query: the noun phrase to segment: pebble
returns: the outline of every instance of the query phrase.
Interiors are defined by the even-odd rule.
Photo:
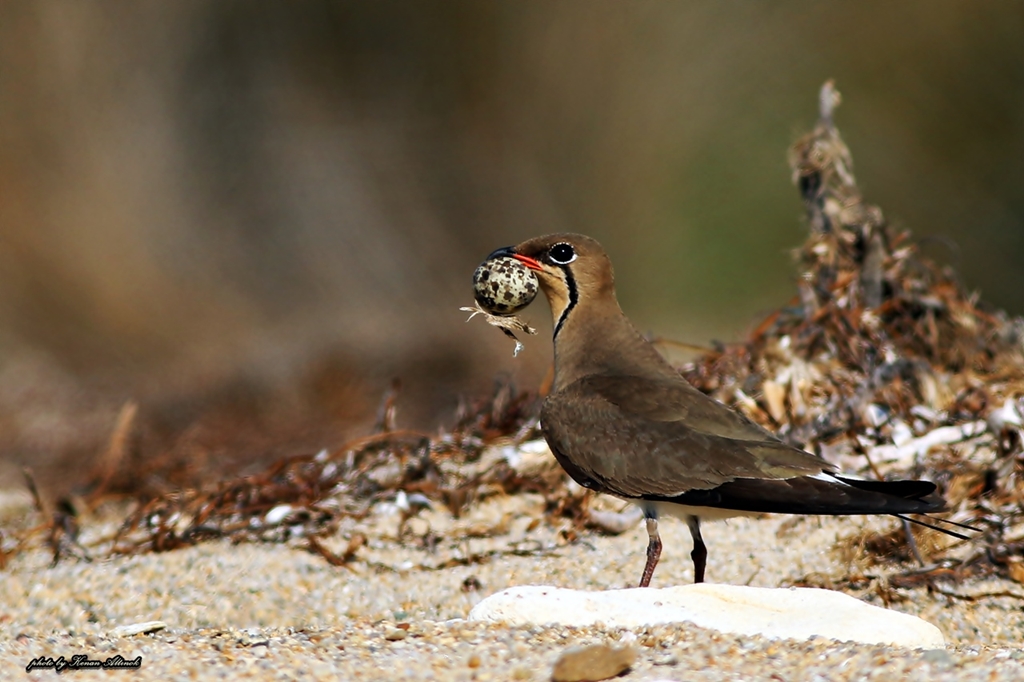
[[[572,647],[560,655],[553,668],[551,679],[555,682],[595,682],[613,677],[627,670],[637,661],[637,650],[631,646],[615,647],[605,644],[596,644],[584,647]]]
[[[953,664],[953,658],[945,649],[932,649],[931,650],[927,650],[922,653],[922,660],[933,665],[946,666]]]
[[[167,628],[167,624],[161,621],[147,621],[134,624],[118,626],[111,630],[111,636],[116,637],[125,637],[154,632]]]
[[[656,657],[651,660],[652,665],[657,666],[673,666],[678,665],[679,661],[678,657],[673,654],[665,654]]]

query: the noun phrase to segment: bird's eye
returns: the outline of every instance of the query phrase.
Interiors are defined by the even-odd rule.
[[[570,263],[576,259],[577,255],[575,251],[571,245],[567,243],[560,243],[553,246],[549,251],[549,256],[552,262],[559,265],[564,265]]]

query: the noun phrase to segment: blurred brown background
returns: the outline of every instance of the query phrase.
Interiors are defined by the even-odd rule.
[[[470,273],[488,251],[540,233],[584,231],[603,241],[616,262],[621,303],[641,328],[695,343],[734,337],[792,293],[789,250],[803,239],[800,202],[789,180],[785,149],[816,120],[816,90],[831,76],[845,97],[836,119],[851,148],[865,196],[924,241],[927,254],[958,266],[967,284],[1015,315],[1024,311],[1024,31],[1024,4],[936,0],[843,3],[493,2],[9,2],[0,3],[0,485],[20,485],[19,465],[32,464],[51,486],[71,487],[107,445],[118,411],[128,399],[139,402],[129,453],[175,485],[174,457],[184,456],[244,469],[281,454],[312,451],[366,431],[391,377],[402,378],[399,424],[433,430],[450,421],[459,397],[484,394],[500,372],[533,387],[550,360],[548,311],[540,302],[527,315],[543,329],[514,361],[509,340],[457,310],[471,301]]]

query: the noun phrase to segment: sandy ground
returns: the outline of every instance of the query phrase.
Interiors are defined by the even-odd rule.
[[[486,595],[512,585],[543,584],[594,590],[633,586],[642,568],[646,534],[640,526],[615,538],[590,533],[567,545],[560,528],[534,522],[542,515],[539,497],[520,496],[489,501],[457,521],[442,511],[428,511],[413,521],[401,542],[396,537],[399,517],[385,505],[371,518],[342,528],[342,533],[363,532],[371,539],[350,567],[335,567],[298,546],[209,543],[185,550],[88,562],[68,560],[54,567],[43,549],[24,552],[9,564],[0,581],[0,679],[23,679],[32,659],[83,654],[94,660],[141,657],[141,669],[131,673],[108,670],[79,671],[77,678],[129,674],[134,679],[221,679],[243,675],[269,679],[547,680],[558,654],[576,644],[632,642],[641,655],[626,680],[886,680],[1024,680],[1024,601],[1006,596],[971,601],[933,594],[923,589],[899,590],[889,608],[921,616],[937,625],[950,643],[947,649],[926,652],[817,639],[802,642],[733,636],[682,624],[635,630],[548,627],[514,628],[465,622],[469,609]],[[786,524],[787,516],[709,523],[704,534],[710,550],[708,581],[778,587],[811,578],[818,585],[856,572],[878,577],[899,567],[868,567],[858,555],[842,557],[832,549],[837,537],[851,534],[869,524],[884,528],[896,522],[886,519],[808,519]],[[654,580],[655,587],[690,582],[689,539],[685,525],[670,520],[661,525],[666,549]],[[1024,590],[1016,583],[993,581],[947,587],[963,594]],[[118,636],[113,628],[156,619],[167,627],[149,634]],[[850,594],[882,606],[879,590],[870,585]],[[25,516],[11,511],[0,522],[7,538]],[[86,542],[113,527],[99,519],[86,525]],[[53,679],[54,670],[33,670],[28,679]],[[438,543],[423,542],[428,530],[442,538]],[[330,545],[339,552],[346,543],[341,536]],[[494,537],[468,538],[496,529]],[[515,555],[509,551],[539,549],[531,554]]]

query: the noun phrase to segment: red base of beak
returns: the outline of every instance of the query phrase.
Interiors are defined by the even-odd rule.
[[[527,268],[536,271],[540,271],[543,269],[539,261],[529,257],[523,255],[517,254],[513,254],[512,257],[521,262],[525,264]]]

